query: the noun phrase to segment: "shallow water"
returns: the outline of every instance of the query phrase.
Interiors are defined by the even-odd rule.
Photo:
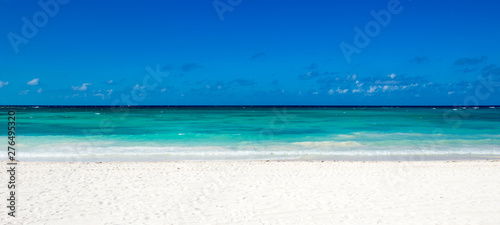
[[[410,160],[467,158],[496,158],[500,156],[500,109],[491,107],[475,108],[441,108],[337,107],[150,107],[136,108],[122,107],[116,108],[94,107],[16,107],[16,131],[17,159],[23,161],[105,161],[206,160],[252,160],[259,159],[282,160],[346,160],[371,159]],[[13,108],[0,108],[7,123],[7,111]]]

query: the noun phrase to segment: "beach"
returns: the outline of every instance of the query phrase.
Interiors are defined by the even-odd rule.
[[[8,218],[5,206],[2,207],[1,224],[500,224],[500,160],[476,160],[472,161],[269,161],[182,161],[158,162],[20,162],[17,167],[17,219]],[[1,188],[0,196],[7,196],[7,188]],[[8,181],[7,173],[2,173],[2,180]]]

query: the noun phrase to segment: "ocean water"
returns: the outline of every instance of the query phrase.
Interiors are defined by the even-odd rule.
[[[360,107],[140,107],[119,107],[115,108],[97,107],[2,107],[1,111],[7,127],[7,111],[13,108],[16,112],[16,141],[17,159],[21,161],[157,161],[180,160],[383,160],[483,159],[500,159],[500,108],[491,107],[471,108]],[[2,154],[3,160],[7,160],[7,154]]]

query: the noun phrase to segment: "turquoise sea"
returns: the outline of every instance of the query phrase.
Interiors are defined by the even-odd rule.
[[[465,159],[482,158],[495,159],[500,157],[500,108],[490,107],[471,108],[417,107],[114,107],[1,107],[7,127],[7,110],[16,110],[16,141],[17,159],[21,161],[157,161],[180,160],[402,160]],[[7,160],[7,154],[2,154],[3,160]]]

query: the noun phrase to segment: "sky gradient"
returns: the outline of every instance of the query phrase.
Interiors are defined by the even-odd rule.
[[[496,1],[432,1],[428,0],[342,1],[248,1],[244,0],[188,1],[153,0],[145,2],[56,0],[48,1],[5,0],[0,3],[0,105],[267,105],[500,105],[500,4]]]

